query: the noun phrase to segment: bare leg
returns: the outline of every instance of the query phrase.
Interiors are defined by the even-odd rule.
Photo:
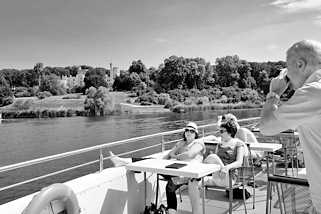
[[[200,193],[199,188],[198,181],[194,180],[188,182],[188,190],[190,201],[191,201],[192,211],[193,214],[201,214],[202,212],[202,210],[200,200]]]
[[[221,186],[225,186],[227,181],[229,181],[224,177],[225,178],[221,177],[217,172],[215,173],[213,173],[211,177],[207,176],[204,179],[205,185]],[[204,161],[204,163],[215,164],[219,164],[222,168],[224,165],[222,161],[218,155],[215,154],[211,154],[207,156],[207,157]]]
[[[112,153],[114,152],[109,151],[110,159],[114,166],[115,167],[124,166],[130,163],[132,163],[132,159],[130,158],[122,158],[117,156]]]
[[[177,213],[175,209],[170,209],[172,208],[168,209],[168,213],[171,214],[176,214]]]
[[[218,155],[214,154],[211,154],[209,155],[205,158],[204,163],[215,164],[219,164],[222,168],[224,165],[222,161]]]

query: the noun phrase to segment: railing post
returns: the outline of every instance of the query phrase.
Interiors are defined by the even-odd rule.
[[[100,151],[99,160],[99,172],[102,172],[104,167],[103,164],[103,154],[102,149],[98,150]]]
[[[202,137],[205,137],[205,129],[203,127],[202,132]]]
[[[164,142],[164,136],[162,134],[161,145],[161,150],[162,152],[165,151]]]

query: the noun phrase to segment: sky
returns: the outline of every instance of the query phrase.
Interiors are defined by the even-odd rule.
[[[285,52],[293,43],[304,39],[313,39],[321,41],[321,0],[1,0],[0,7],[0,69],[7,68],[32,68],[37,62],[41,62],[46,66],[54,66],[89,65],[95,67],[108,67],[110,62],[121,69],[128,69],[132,61],[141,59],[148,69],[152,66],[157,68],[167,58],[172,55],[187,57],[201,57],[213,65],[216,58],[236,54],[242,59],[259,62],[285,60]]]

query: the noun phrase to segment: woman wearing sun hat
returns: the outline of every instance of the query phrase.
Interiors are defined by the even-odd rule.
[[[193,122],[188,122],[184,129],[183,139],[176,144],[171,150],[168,154],[163,157],[165,159],[174,159],[184,161],[188,161],[203,162],[203,155],[205,152],[205,146],[203,140],[197,140],[199,135],[197,124]],[[188,185],[188,191],[190,199],[192,206],[192,214],[201,214],[200,198],[200,194],[198,186],[198,181],[194,179],[189,179],[181,177],[175,177],[163,175],[164,178],[168,181],[166,187],[167,206],[169,214],[173,214],[176,213],[177,207],[177,200],[175,191],[181,186],[185,184]],[[146,158],[121,158],[115,155],[110,151],[110,159],[114,166],[123,166],[129,163],[140,160],[144,159]]]
[[[203,141],[195,141],[193,140],[198,139],[198,134],[199,136],[198,129],[196,123],[192,122],[189,122],[186,126],[183,135],[183,140],[177,143],[168,154],[168,159],[174,159],[186,161],[193,161],[202,162],[203,158],[203,153],[205,149],[205,147]]]
[[[199,134],[197,126],[195,122],[189,122],[186,126],[183,135],[183,140],[177,143],[168,154],[166,158],[171,159],[175,159],[184,161],[203,162],[203,155],[205,152],[205,146],[203,140],[197,140]],[[179,177],[165,177],[168,181],[166,188],[166,192],[167,202],[169,214],[176,213],[177,207],[177,200],[175,191],[184,184],[188,184],[188,191],[192,207],[192,213],[197,214],[201,213],[200,198],[200,193],[198,187],[198,181],[194,179],[190,179]]]

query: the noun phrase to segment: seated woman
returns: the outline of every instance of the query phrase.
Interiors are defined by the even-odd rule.
[[[256,137],[252,131],[245,127],[241,127],[238,123],[236,116],[230,113],[226,114],[221,117],[221,123],[223,123],[230,120],[234,121],[237,127],[237,131],[235,135],[235,138],[237,138],[244,142],[245,144],[258,143]],[[251,151],[251,155],[255,163],[255,165],[260,166],[261,166],[261,161],[264,155],[264,152],[258,151]]]
[[[189,122],[185,128],[183,135],[183,140],[177,143],[166,156],[162,158],[167,159],[174,159],[184,161],[188,161],[203,162],[203,155],[205,152],[205,146],[202,140],[197,140],[198,136],[198,130],[197,125],[193,122]],[[177,207],[177,200],[175,191],[184,184],[188,184],[188,191],[192,207],[192,214],[201,214],[200,198],[200,194],[198,186],[198,181],[194,179],[187,179],[185,178],[168,176],[164,175],[163,177],[168,181],[166,187],[167,207],[170,214],[176,213]],[[110,152],[112,156],[110,159],[115,166],[120,166],[125,165],[138,159],[122,158],[118,157],[114,155]]]
[[[248,156],[248,152],[247,147],[244,142],[239,139],[235,137],[237,130],[237,124],[233,121],[229,120],[226,122],[221,124],[220,127],[221,143],[218,145],[216,154],[211,154],[206,157],[204,163],[218,164],[221,166],[221,170],[216,173],[213,173],[211,178],[208,179],[204,182],[208,185],[213,185],[225,187],[229,187],[229,173],[228,173],[231,168],[237,168],[242,166],[244,157]],[[232,183],[236,182],[235,181],[236,175],[234,175]]]

